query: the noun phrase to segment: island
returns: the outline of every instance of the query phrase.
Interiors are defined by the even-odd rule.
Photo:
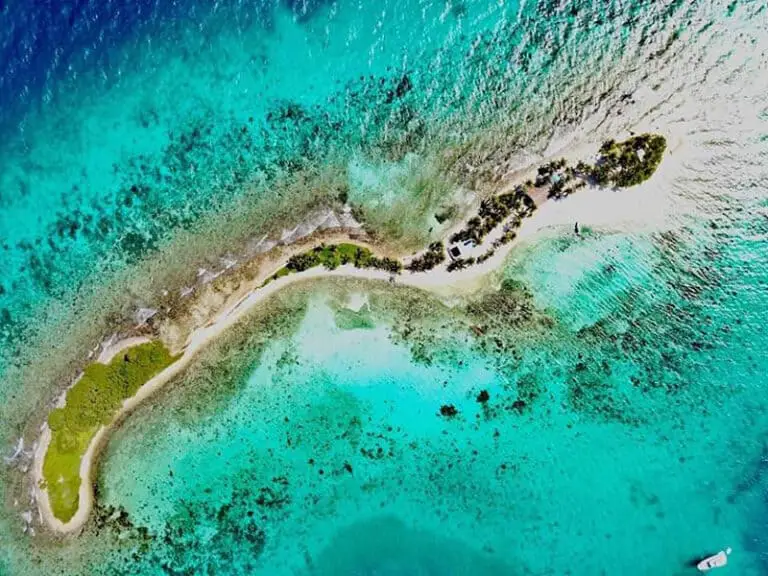
[[[216,321],[193,332],[181,350],[172,351],[160,338],[127,338],[87,366],[48,415],[35,456],[35,468],[38,505],[48,527],[60,532],[73,532],[85,525],[93,505],[92,469],[97,451],[112,426],[156,389],[182,371],[206,343],[239,320],[254,305],[295,280],[329,276],[348,276],[402,283],[428,290],[436,290],[458,279],[479,276],[500,265],[524,222],[530,220],[542,202],[561,200],[587,186],[623,188],[637,185],[649,179],[659,166],[666,149],[666,140],[661,135],[644,134],[619,142],[610,140],[602,144],[592,164],[580,162],[571,167],[565,159],[557,159],[538,167],[535,178],[483,199],[477,211],[445,239],[433,241],[421,252],[406,258],[376,256],[374,247],[351,241],[335,243],[321,242],[307,250],[283,255],[276,267],[252,280],[245,296],[219,312]],[[455,407],[445,405],[440,412],[445,417],[455,416]],[[487,393],[478,397],[478,403],[487,400]]]

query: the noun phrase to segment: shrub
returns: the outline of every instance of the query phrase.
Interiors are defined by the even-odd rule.
[[[441,224],[452,219],[456,217],[458,213],[458,207],[454,205],[450,205],[442,211],[435,214],[435,218],[438,223]]]
[[[412,272],[420,272],[430,270],[434,268],[446,260],[443,243],[441,242],[434,242],[428,246],[428,250],[421,256],[412,260],[407,267],[408,270]]]
[[[371,257],[369,266],[374,268],[384,270],[396,274],[401,273],[403,266],[399,261],[386,257],[383,258]]]
[[[372,257],[370,250],[363,248],[358,247],[356,249],[353,261],[355,266],[359,268],[366,268],[370,266],[370,262]]]
[[[477,261],[472,257],[467,259],[458,258],[449,263],[447,267],[447,271],[450,272],[463,269],[472,265]]]
[[[386,270],[398,274],[402,269],[402,263],[389,258],[376,258],[368,249],[349,243],[343,243],[338,245],[320,245],[306,252],[290,257],[285,267],[281,269],[264,283],[265,286],[270,281],[292,273],[301,272],[317,266],[322,265],[331,270],[336,269],[339,265],[351,264],[359,268],[374,268]]]
[[[619,143],[612,140],[605,141],[600,149],[600,155],[597,162],[591,171],[590,175],[597,184],[624,187],[634,186],[645,181],[653,175],[662,159],[666,146],[666,140],[663,136],[650,134],[642,134]]]
[[[65,405],[50,412],[48,422],[52,437],[43,462],[43,477],[54,516],[65,523],[73,517],[79,506],[80,462],[93,437],[100,427],[110,423],[124,401],[136,394],[141,386],[176,360],[160,342],[155,341],[133,347],[118,355],[108,364],[93,363],[87,366],[82,376],[67,393]]]
[[[297,272],[301,272],[307,270],[320,264],[320,259],[317,252],[313,251],[303,253],[294,255],[290,257],[285,267],[290,271]]]
[[[483,254],[477,258],[477,263],[479,264],[484,262],[490,258],[495,254],[495,248],[490,248]]]

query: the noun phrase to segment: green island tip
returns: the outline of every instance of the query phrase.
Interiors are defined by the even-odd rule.
[[[56,518],[65,523],[72,519],[79,507],[80,471],[81,462],[93,438],[101,427],[110,424],[115,417],[124,401],[135,395],[144,384],[174,362],[178,357],[173,356],[161,342],[154,341],[132,347],[120,353],[107,364],[93,362],[86,367],[81,378],[67,391],[65,406],[51,410],[48,419],[51,437],[43,463],[43,489],[47,490],[51,511]]]

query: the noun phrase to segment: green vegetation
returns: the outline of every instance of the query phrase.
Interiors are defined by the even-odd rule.
[[[331,270],[338,268],[341,265],[352,263],[357,263],[370,256],[370,251],[352,244],[347,243],[343,243],[338,245],[321,245],[307,252],[292,256],[287,263],[286,268],[293,272],[301,272],[318,265],[322,265]]]
[[[283,267],[275,273],[271,279],[277,279],[281,277],[288,276],[292,271],[286,267]]]
[[[484,253],[478,257],[477,258],[476,262],[477,264],[481,264],[483,263],[490,258],[495,254],[496,248],[492,247],[493,248],[490,248]],[[502,237],[502,238],[506,238],[506,234]]]
[[[549,185],[548,198],[562,198],[574,192],[578,189],[584,187],[587,183],[585,179],[590,172],[591,167],[583,162],[578,163],[576,169],[567,165],[565,158],[560,160],[551,162],[538,168],[538,173],[535,184],[537,187]],[[568,185],[577,180],[572,186]]]
[[[566,159],[563,158],[553,161],[541,166],[537,170],[537,176],[534,185],[538,187],[544,186],[555,181],[559,181],[559,172],[566,169],[567,163]]]
[[[51,431],[51,439],[43,464],[44,486],[47,490],[53,515],[63,522],[69,522],[79,507],[80,463],[93,437],[101,426],[109,424],[115,416],[124,400],[134,396],[141,386],[176,360],[162,343],[155,341],[133,347],[119,354],[108,364],[93,363],[87,366],[82,376],[67,393],[65,407],[53,409],[48,418],[48,425]]]
[[[619,187],[628,187],[642,183],[652,176],[662,159],[666,146],[666,140],[663,136],[650,134],[643,134],[619,143],[612,140],[606,141],[600,149],[600,157],[595,165],[591,170],[590,176],[600,185],[613,185]]]
[[[515,216],[512,226],[516,228],[520,225],[522,219],[532,214],[535,209],[535,204],[523,187],[518,187],[512,192],[490,197],[483,200],[477,215],[469,220],[465,228],[449,237],[451,243],[470,241],[480,245],[484,237],[514,212]]]
[[[306,252],[291,256],[286,265],[266,280],[262,286],[266,285],[279,278],[294,273],[302,272],[321,265],[330,270],[336,269],[341,265],[352,264],[358,268],[371,268],[383,270],[396,274],[401,272],[403,266],[399,261],[388,258],[379,258],[373,255],[369,249],[349,243],[342,243],[337,245],[328,245],[322,244]]]
[[[493,256],[497,248],[515,239],[517,230],[522,223],[523,219],[531,216],[536,209],[535,203],[522,186],[518,186],[514,191],[491,197],[483,200],[477,215],[468,221],[465,228],[450,237],[451,243],[466,241],[471,241],[476,245],[481,244],[486,235],[508,218],[512,217],[505,227],[501,236],[494,241],[491,248],[477,258],[456,258],[447,267],[448,272],[464,269],[477,263],[482,263]]]
[[[574,167],[569,167],[564,159],[554,161],[539,167],[535,187],[549,186],[548,197],[557,199],[565,197],[585,186],[590,181],[601,186],[629,187],[642,183],[653,175],[661,161],[666,147],[666,141],[663,136],[651,134],[642,134],[621,142],[610,140],[604,142],[600,149],[600,154],[594,166],[581,161]]]
[[[464,268],[470,267],[477,263],[475,257],[471,257],[466,259],[462,258],[457,258],[452,260],[448,265],[446,269],[449,272],[465,269]]]
[[[445,261],[446,256],[445,255],[443,243],[438,241],[430,244],[427,251],[421,256],[413,259],[406,268],[412,272],[421,272],[433,269],[438,265]]]

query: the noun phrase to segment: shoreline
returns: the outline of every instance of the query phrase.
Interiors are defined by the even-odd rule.
[[[45,526],[60,534],[71,534],[83,528],[91,514],[94,503],[93,475],[100,452],[116,425],[145,400],[188,367],[199,351],[240,320],[255,307],[284,288],[296,283],[331,277],[351,278],[396,283],[428,291],[446,300],[460,297],[476,291],[486,277],[499,271],[513,248],[544,229],[562,226],[573,226],[574,220],[589,225],[615,224],[621,220],[646,221],[649,206],[654,207],[657,202],[649,202],[647,185],[639,185],[631,189],[613,190],[590,185],[578,193],[553,201],[547,197],[546,190],[536,189],[532,195],[537,209],[522,221],[515,239],[501,246],[486,261],[458,270],[448,271],[445,264],[430,270],[418,272],[403,271],[399,276],[383,270],[344,265],[332,270],[320,266],[278,278],[264,285],[265,281],[286,265],[291,255],[297,251],[298,246],[290,246],[275,258],[267,260],[270,268],[245,282],[245,290],[238,290],[239,295],[219,310],[204,325],[193,328],[180,350],[181,356],[172,364],[143,384],[134,396],[124,401],[110,423],[97,430],[80,462],[79,504],[76,514],[65,524],[52,514],[47,490],[43,489],[43,463],[52,436],[46,420],[41,429],[40,439],[34,455],[33,480],[38,513]],[[98,357],[97,362],[106,363],[123,349],[151,340],[144,336],[125,338],[105,346]],[[373,248],[369,243],[356,239],[350,231],[334,235],[334,240],[353,242],[358,245]],[[319,245],[322,240],[314,239],[305,244]],[[647,208],[638,212],[639,207]]]
[[[124,402],[110,424],[99,428],[81,459],[80,470],[79,506],[77,512],[66,524],[53,515],[48,497],[48,492],[39,486],[44,480],[42,471],[45,455],[51,440],[51,433],[47,423],[43,424],[41,437],[34,455],[34,486],[39,512],[45,524],[56,532],[70,534],[79,530],[84,526],[93,508],[93,472],[98,454],[109,434],[116,424],[169,381],[187,368],[199,351],[233,325],[239,321],[256,306],[274,294],[291,285],[326,277],[354,278],[372,281],[388,282],[391,274],[385,271],[360,269],[350,265],[345,265],[332,271],[321,267],[281,278],[261,288],[257,286],[232,306],[224,309],[213,322],[192,332],[179,359],[142,385],[136,394]],[[108,356],[110,358],[119,352],[138,343],[135,338],[127,338],[116,345],[117,350]],[[429,290],[429,286],[417,280],[401,283]],[[416,273],[426,277],[429,273]]]

